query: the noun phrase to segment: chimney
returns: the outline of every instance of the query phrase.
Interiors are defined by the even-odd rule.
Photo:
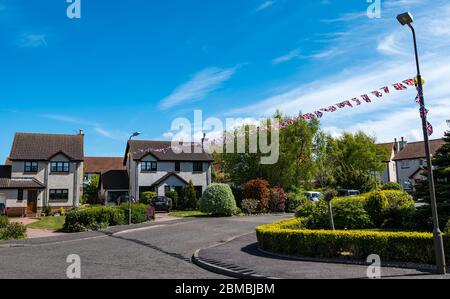
[[[204,143],[206,139],[206,133],[203,133],[203,138],[201,140],[202,146],[202,150],[204,150]]]
[[[85,136],[84,135],[84,130],[83,129],[79,129],[79,135]]]
[[[403,136],[401,139],[400,146],[399,150],[401,151],[402,150],[406,147],[407,142],[405,140]]]
[[[395,153],[399,152],[399,144],[397,138],[395,138],[394,141],[394,149]]]

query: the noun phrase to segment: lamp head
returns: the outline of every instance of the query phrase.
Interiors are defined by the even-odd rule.
[[[402,26],[407,25],[409,25],[414,22],[414,20],[412,14],[408,12],[401,14],[397,16],[397,19]]]
[[[139,132],[134,132],[132,135],[132,137],[136,137],[142,134]]]

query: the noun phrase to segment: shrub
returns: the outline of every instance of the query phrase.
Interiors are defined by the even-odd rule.
[[[409,229],[416,230],[428,231],[432,231],[433,229],[432,211],[431,206],[423,206],[416,209],[410,214],[408,218],[405,222],[404,227]],[[450,219],[450,204],[438,204],[438,208],[439,222],[441,228],[444,228]]]
[[[9,220],[7,216],[0,216],[0,229],[2,228],[6,228],[9,223]]]
[[[43,207],[42,213],[46,215],[44,216],[51,216],[53,212],[51,207],[47,205]]]
[[[178,202],[179,196],[177,192],[175,191],[169,191],[165,194],[171,201],[171,209],[177,210],[178,208]]]
[[[259,201],[255,199],[244,199],[241,203],[241,208],[244,213],[249,215],[256,214],[259,212]]]
[[[133,224],[137,224],[149,221],[151,220],[149,217],[148,212],[148,208],[147,210],[148,205],[142,204],[131,204],[131,221]],[[120,205],[120,208],[123,212],[125,219],[125,223],[129,223],[129,205],[128,203]]]
[[[375,227],[369,215],[365,209],[362,203],[357,201],[347,200],[349,201],[341,201],[333,204],[333,217],[336,229],[365,229]]]
[[[371,219],[378,228],[382,223],[383,221],[383,216],[382,214],[385,209],[388,208],[389,204],[388,199],[384,193],[380,190],[376,190],[372,192],[368,195],[368,196],[364,207]]]
[[[329,227],[328,205],[325,201],[321,201],[318,203],[316,203],[309,201],[307,203],[299,207],[296,212],[296,218],[304,218],[305,226],[311,229],[328,229]]]
[[[238,186],[231,186],[232,191],[233,195],[234,196],[236,201],[236,205],[240,208],[242,208],[242,206],[241,204],[244,199],[243,188]]]
[[[224,184],[211,184],[205,191],[200,201],[200,210],[205,213],[211,214],[215,216],[231,216],[236,212],[237,208],[235,200],[231,189],[228,185]]]
[[[371,254],[377,254],[385,261],[397,261],[427,263],[434,263],[433,235],[429,233],[407,232],[386,232],[354,231],[345,231],[303,230],[294,227],[297,226],[302,227],[301,220],[296,220],[297,224],[294,222],[284,222],[261,226],[256,229],[259,246],[263,249],[278,253],[308,256],[326,258],[333,258],[342,257],[343,253],[353,258],[365,260]],[[450,238],[445,238],[446,246],[450,246]],[[449,257],[446,258],[450,261]]]
[[[110,207],[98,206],[96,207],[88,207],[78,208],[74,209],[67,213],[63,229],[63,231],[68,232],[78,232],[90,230],[97,230],[105,228],[109,226],[121,225],[125,224],[125,215],[123,210],[119,207]]]
[[[252,198],[258,200],[260,203],[260,209],[264,210],[268,208],[268,207],[270,196],[269,184],[268,181],[259,179],[255,179],[255,180],[248,181],[244,186],[244,191],[243,191],[245,199],[246,198]]]
[[[270,190],[269,208],[271,212],[276,212],[274,213],[280,212],[284,212],[286,207],[287,194],[285,192],[282,187],[275,187]]]
[[[147,205],[150,205],[152,201],[157,195],[155,192],[143,192],[139,197],[139,203]]]
[[[0,228],[0,240],[13,240],[24,239],[26,236],[26,228],[23,224],[17,223],[11,223],[2,228]]]
[[[380,188],[383,190],[397,190],[402,191],[403,189],[403,187],[398,183],[392,182],[388,182],[390,183],[386,183]]]
[[[301,193],[293,192],[289,192],[291,193],[288,193],[286,201],[286,212],[295,212],[300,206],[305,204],[309,202],[309,201],[305,195]]]

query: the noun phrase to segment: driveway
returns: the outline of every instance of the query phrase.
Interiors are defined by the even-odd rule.
[[[66,260],[69,255],[76,254],[81,257],[81,266],[82,278],[124,278],[128,279],[145,278],[160,278],[183,279],[220,278],[224,277],[199,268],[191,262],[191,256],[198,249],[225,242],[231,238],[253,232],[256,226],[280,220],[288,216],[269,215],[267,216],[219,218],[194,218],[155,223],[150,226],[143,226],[131,231],[125,231],[119,228],[114,228],[106,232],[93,232],[78,234],[57,236],[50,238],[25,240],[16,242],[0,243],[0,278],[66,278],[66,270],[68,266]]]

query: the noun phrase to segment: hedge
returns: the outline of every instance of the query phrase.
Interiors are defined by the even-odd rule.
[[[211,184],[205,191],[201,199],[199,204],[201,212],[209,214],[216,216],[231,216],[237,212],[236,202],[231,189],[229,185],[223,184]]]
[[[79,232],[91,230],[100,230],[112,226],[123,225],[128,223],[128,203],[121,206],[111,206],[109,207],[105,206],[83,207],[71,210],[66,216],[65,222],[63,227],[63,231],[68,232]],[[149,210],[147,206],[143,204],[134,204],[131,206],[132,210],[132,223],[136,224],[151,220],[151,215],[149,214]]]
[[[10,223],[8,224],[2,228],[0,228],[0,240],[17,240],[26,238],[26,228],[23,224],[17,223]]]
[[[352,231],[341,231],[309,230],[302,229],[301,219],[295,219],[257,227],[257,237],[260,248],[273,252],[284,254],[297,255],[325,258],[333,258],[342,257],[344,253],[350,257],[356,259],[365,260],[370,254],[378,254],[383,261],[413,262],[434,264],[435,260],[434,255],[433,236],[429,233],[407,232],[398,232]],[[450,236],[445,235],[444,239],[447,252],[449,252],[450,244]],[[450,262],[448,254],[446,259]]]

